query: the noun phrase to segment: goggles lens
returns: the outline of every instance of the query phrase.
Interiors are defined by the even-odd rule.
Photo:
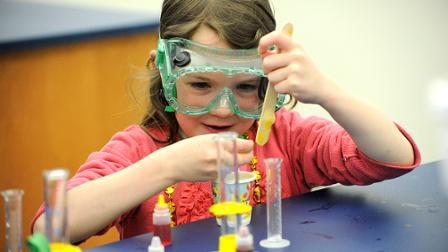
[[[159,40],[156,64],[161,74],[163,84],[164,94],[171,108],[178,112],[190,115],[201,115],[210,112],[225,100],[232,112],[243,118],[259,119],[262,105],[264,99],[267,85],[267,78],[261,68],[261,59],[256,49],[228,49],[212,48],[184,39],[175,38],[167,40]],[[280,94],[277,100],[276,108],[279,109],[283,103],[285,96]]]
[[[229,76],[216,72],[214,73],[196,73],[184,75],[177,79],[176,84],[177,102],[185,108],[195,109],[197,111],[209,112],[217,107],[222,106],[223,102],[227,101],[228,107],[235,113],[239,115],[248,114],[256,115],[260,113],[263,101],[264,95],[261,90],[265,89],[267,82],[267,78],[263,77],[246,74],[241,74]]]

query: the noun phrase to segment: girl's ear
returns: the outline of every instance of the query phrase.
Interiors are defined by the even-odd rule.
[[[155,70],[156,68],[155,62],[156,54],[156,50],[151,50],[150,53],[149,57],[146,63],[146,66],[149,67],[150,70]]]

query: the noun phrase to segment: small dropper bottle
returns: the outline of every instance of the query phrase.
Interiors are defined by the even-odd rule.
[[[253,237],[249,230],[247,226],[241,226],[238,233],[236,243],[237,243],[237,247],[236,252],[254,252],[253,239]]]
[[[161,193],[158,197],[158,201],[154,209],[153,218],[154,232],[154,236],[158,236],[161,240],[163,245],[166,246],[171,245],[171,229],[170,225],[171,219],[169,210],[168,206],[165,202],[164,197]]]
[[[160,239],[158,236],[153,236],[152,239],[150,246],[148,248],[148,252],[163,252],[165,251]]]

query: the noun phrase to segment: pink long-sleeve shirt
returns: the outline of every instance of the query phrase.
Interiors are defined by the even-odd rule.
[[[276,113],[276,122],[273,126],[269,140],[264,146],[255,146],[254,153],[258,161],[257,168],[261,175],[262,202],[265,202],[265,169],[263,159],[271,157],[278,157],[283,159],[282,166],[282,197],[284,198],[309,192],[313,187],[340,183],[346,185],[364,185],[396,177],[409,172],[420,164],[421,158],[418,148],[410,135],[397,125],[399,129],[412,145],[414,152],[415,161],[413,165],[407,166],[390,165],[372,160],[359,150],[349,135],[342,127],[331,121],[316,117],[302,118],[297,112],[290,112],[282,109]],[[87,182],[122,170],[164,146],[154,141],[140,126],[133,125],[118,133],[98,152],[92,153],[74,176],[68,183],[68,190]],[[181,182],[176,184],[172,199],[175,204],[175,219],[178,225],[211,217],[209,209],[213,202],[211,182]],[[156,194],[121,216],[97,233],[97,235],[104,234],[110,228],[114,226],[118,229],[121,239],[153,231],[152,214],[157,199]],[[146,129],[159,138],[167,133],[154,129]],[[256,127],[252,127],[249,133],[249,139],[255,139]],[[41,206],[32,222],[32,228],[37,218],[44,212]],[[239,169],[250,171],[251,167],[247,165]]]

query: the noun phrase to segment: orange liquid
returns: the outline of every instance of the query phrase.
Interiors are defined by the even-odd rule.
[[[171,228],[169,224],[167,225],[154,225],[155,229],[154,230],[154,236],[159,236],[163,245],[166,246],[171,245]]]

